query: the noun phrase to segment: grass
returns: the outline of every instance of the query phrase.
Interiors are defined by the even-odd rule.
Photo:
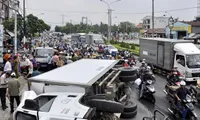
[[[128,49],[120,46],[120,44],[111,44],[114,46],[118,49],[121,50],[128,50],[132,52],[134,54],[138,56],[139,56],[139,47],[137,46],[135,46],[135,49]]]

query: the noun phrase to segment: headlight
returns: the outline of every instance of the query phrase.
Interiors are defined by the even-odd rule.
[[[186,71],[186,72],[185,76],[189,78],[193,77],[192,76],[192,74],[191,73]]]

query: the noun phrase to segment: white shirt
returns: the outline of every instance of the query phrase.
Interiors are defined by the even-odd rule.
[[[7,61],[4,67],[4,71],[7,72],[8,71],[12,71],[12,66],[10,62],[8,61]]]
[[[29,59],[29,65],[28,63],[29,69],[29,74],[32,74],[33,72],[33,65],[31,61]]]

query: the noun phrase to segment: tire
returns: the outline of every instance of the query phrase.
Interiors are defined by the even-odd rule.
[[[115,65],[114,68],[119,68],[123,66],[124,65]]]
[[[88,101],[88,105],[91,107],[95,107],[97,111],[107,112],[114,113],[122,113],[124,109],[124,107],[121,103],[113,101],[107,100],[97,99],[93,99]]]
[[[129,76],[120,76],[119,79],[121,82],[126,82],[135,81],[138,77],[136,73],[135,75]]]
[[[118,69],[123,72],[120,73],[120,76],[128,76],[135,75],[137,73],[137,69],[136,68],[130,67],[124,68],[126,67],[122,67]]]
[[[152,95],[150,98],[150,101],[153,103],[151,104],[155,104],[156,100],[154,96]]]
[[[121,118],[132,118],[136,116],[137,115],[137,111],[132,111],[134,112],[123,112],[120,117]]]
[[[124,112],[132,112],[137,110],[137,104],[131,101],[129,101],[125,103],[124,108]]]

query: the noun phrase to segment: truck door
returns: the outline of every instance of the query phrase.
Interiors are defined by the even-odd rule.
[[[185,78],[185,63],[186,65],[185,60],[185,56],[181,54],[176,53],[175,55],[174,66],[175,68],[176,66],[178,70]]]
[[[164,63],[164,42],[158,42],[157,55],[157,64],[162,67],[163,67]]]

